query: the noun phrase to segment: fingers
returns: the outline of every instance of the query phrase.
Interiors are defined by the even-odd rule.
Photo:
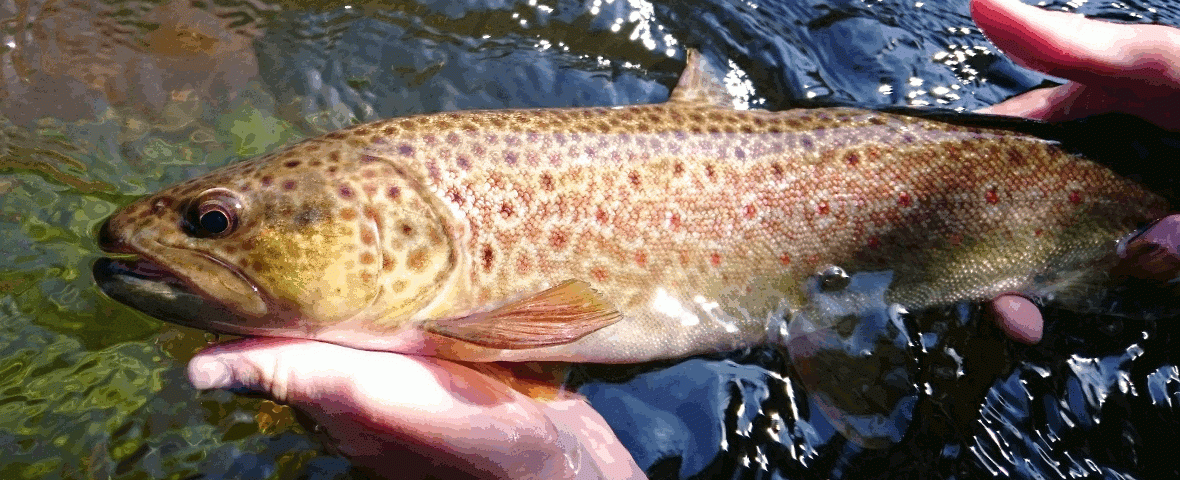
[[[994,318],[999,328],[1015,341],[1031,345],[1039,343],[1043,335],[1043,319],[1038,307],[1025,297],[1013,294],[1005,294],[993,299],[991,306]]]
[[[1021,65],[1072,81],[1066,85],[1026,93],[980,112],[1024,117],[1052,121],[1068,120],[1101,113],[1120,112],[1135,115],[1166,129],[1180,131],[1180,74],[1180,29],[1162,25],[1120,24],[1089,19],[1077,14],[1045,10],[1013,0],[972,0],[971,11],[978,26],[1003,51]]]
[[[481,406],[492,405],[510,399],[507,388],[479,388],[485,378],[470,369],[439,359],[360,350],[310,340],[271,338],[249,338],[219,344],[200,352],[190,361],[188,371],[190,380],[197,389],[217,388],[262,393],[280,402],[300,406],[326,402],[350,402],[349,407],[357,409],[386,409],[426,415],[446,411],[461,401],[464,405]],[[369,399],[382,399],[380,404],[370,406]]]
[[[1064,121],[1117,110],[1116,99],[1101,90],[1090,88],[1075,81],[1058,87],[1036,89],[1017,96],[995,105],[976,110],[980,113],[1015,116],[1046,121]]]
[[[1019,64],[1048,74],[1084,83],[1103,82],[1111,77],[1132,78],[1158,78],[1164,69],[1172,70],[1168,63],[1176,59],[1176,34],[1166,27],[1114,23],[1088,19],[1081,15],[1043,9],[1014,0],[972,0],[971,11],[975,22],[996,45]]]
[[[1180,215],[1170,215],[1156,222],[1135,236],[1120,243],[1119,253],[1120,261],[1112,273],[1117,277],[1128,277],[1161,282],[1171,282],[1180,277]]]
[[[323,430],[337,450],[361,468],[396,478],[431,476],[443,478],[525,478],[530,471],[537,478],[555,478],[568,468],[564,455],[582,447],[575,441],[584,437],[578,429],[568,442],[548,415],[554,406],[536,402],[494,378],[463,365],[436,358],[357,350],[310,340],[261,338],[239,340],[217,345],[199,353],[189,364],[189,380],[198,388],[221,388],[260,393],[306,412]],[[557,405],[585,403],[579,396]],[[581,422],[585,415],[575,416]]]

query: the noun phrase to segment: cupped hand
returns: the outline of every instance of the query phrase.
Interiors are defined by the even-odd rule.
[[[1168,130],[1180,132],[1180,29],[1164,25],[1122,24],[1090,19],[1078,14],[1046,10],[1014,0],[972,0],[970,7],[974,21],[991,41],[1017,63],[1031,69],[1068,80],[1064,85],[1030,91],[980,111],[982,112],[1053,121],[1074,119],[1101,113],[1117,112],[1135,115]]]
[[[382,478],[646,478],[601,416],[581,397],[570,393],[551,400],[538,400],[511,388],[500,379],[462,364],[436,358],[357,350],[309,340],[262,338],[250,338],[218,344],[201,352],[189,362],[189,380],[199,389],[218,388],[254,392],[301,410],[322,428],[332,446],[356,466]]]

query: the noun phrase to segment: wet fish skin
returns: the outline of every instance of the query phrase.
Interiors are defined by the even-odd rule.
[[[118,299],[174,321],[230,333],[313,338],[363,348],[429,354],[464,360],[545,360],[633,362],[727,350],[761,343],[807,301],[803,281],[829,263],[853,272],[892,270],[894,281],[885,298],[909,309],[1007,293],[1068,296],[1099,279],[1117,238],[1167,211],[1166,201],[1096,164],[1069,154],[1050,141],[1008,131],[969,127],[880,112],[842,108],[767,112],[729,109],[706,68],[692,61],[669,103],[611,108],[479,111],[422,115],[375,122],[313,138],[279,152],[238,163],[139,200],[112,216],[102,230],[104,250],[140,255],[183,281],[167,288],[146,274],[134,285],[118,274],[98,273],[104,289]],[[571,278],[589,285],[596,296],[621,313],[621,320],[568,343],[534,348],[492,348],[428,332],[432,323],[506,307]],[[230,214],[231,229],[222,235],[201,230],[201,214],[216,210]],[[183,309],[161,305],[187,294]]]

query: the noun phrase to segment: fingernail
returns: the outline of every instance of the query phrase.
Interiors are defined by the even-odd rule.
[[[189,373],[190,381],[195,388],[201,390],[228,387],[231,379],[229,366],[220,360],[215,358],[195,358],[190,362]]]

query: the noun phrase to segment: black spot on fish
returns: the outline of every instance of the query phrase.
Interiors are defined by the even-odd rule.
[[[293,220],[296,225],[301,227],[305,227],[320,220],[322,217],[321,211],[314,207],[306,207],[294,216]]]

